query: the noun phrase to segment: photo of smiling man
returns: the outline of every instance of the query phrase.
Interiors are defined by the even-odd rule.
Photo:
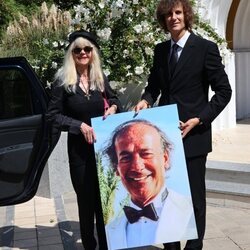
[[[120,203],[120,212],[116,214],[106,225],[106,234],[109,250],[120,249],[153,245],[182,240],[193,239],[197,237],[194,215],[184,159],[180,132],[178,128],[178,118],[173,111],[174,109],[177,113],[175,105],[170,106],[141,111],[136,118],[127,120],[114,127],[106,142],[104,149],[102,153],[109,161],[109,165],[113,170],[120,180],[120,184],[117,188],[115,196],[115,202],[118,207]],[[162,118],[161,111],[173,117],[168,119],[172,124],[160,128],[162,122],[166,123],[166,119]],[[125,204],[119,196],[123,194],[125,189],[127,195]],[[124,114],[114,115],[120,117]]]

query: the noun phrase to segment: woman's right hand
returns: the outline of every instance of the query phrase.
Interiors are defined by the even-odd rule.
[[[86,124],[87,123],[82,123],[80,129],[85,138],[85,140],[90,144],[94,144],[92,143],[96,142],[96,138],[93,128]]]

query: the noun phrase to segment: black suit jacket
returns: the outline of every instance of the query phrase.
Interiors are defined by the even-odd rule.
[[[182,51],[172,78],[170,76],[168,63],[171,44],[170,40],[159,44],[155,46],[153,66],[148,80],[148,84],[142,97],[152,106],[157,100],[160,94],[159,102],[159,106],[170,104],[177,104],[180,120],[184,122],[191,118],[199,117],[204,124],[197,126],[183,139],[186,157],[192,157],[206,154],[212,150],[211,127],[211,123],[219,114],[224,108],[230,100],[232,92],[227,75],[224,70],[218,48],[216,44],[191,33]],[[210,86],[214,93],[210,101],[208,94]]]

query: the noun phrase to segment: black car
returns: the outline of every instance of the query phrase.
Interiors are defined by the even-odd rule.
[[[48,125],[45,122],[45,114],[48,100],[48,96],[43,85],[32,68],[24,57],[17,57],[15,58],[0,58],[0,206],[12,205],[24,202],[32,198],[36,193],[41,175],[45,165],[52,150],[50,145]]]

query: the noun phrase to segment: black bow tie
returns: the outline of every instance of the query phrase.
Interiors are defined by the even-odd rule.
[[[133,208],[128,206],[124,206],[124,209],[123,207],[126,216],[130,224],[134,223],[139,220],[139,218],[143,216],[155,221],[157,221],[159,217],[158,217],[155,209],[153,203],[150,203],[150,204],[146,206],[141,210],[137,210]]]

